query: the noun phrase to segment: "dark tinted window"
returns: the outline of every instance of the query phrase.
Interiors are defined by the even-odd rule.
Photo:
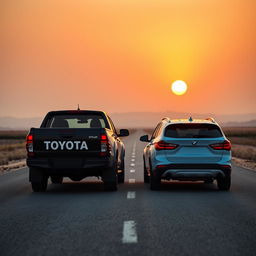
[[[108,128],[105,121],[101,115],[93,114],[66,114],[64,115],[54,115],[52,116],[47,120],[46,127],[51,128],[104,128]]]
[[[211,124],[174,124],[167,126],[165,130],[165,135],[166,137],[179,138],[215,138],[223,136],[218,126]]]

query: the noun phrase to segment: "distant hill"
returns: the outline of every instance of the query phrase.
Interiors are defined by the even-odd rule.
[[[167,112],[139,112],[117,113],[110,113],[111,117],[118,128],[127,128],[151,127],[155,127],[158,122],[164,117],[169,117],[173,119],[178,118],[188,118],[191,116],[194,118],[200,118],[213,117],[219,123],[224,126],[240,126],[242,127],[247,126],[251,127],[256,125],[256,113],[247,114],[229,115],[201,114],[186,113],[174,112],[169,111]],[[39,127],[42,121],[43,117],[24,118],[6,117],[0,117],[0,130],[19,130],[28,129],[31,127]]]
[[[238,126],[255,126],[254,120],[256,120],[256,113],[250,114],[228,115],[215,115],[210,113],[206,114],[181,113],[178,112],[135,112],[131,113],[111,113],[111,117],[116,125],[119,127],[155,127],[158,122],[164,117],[169,117],[172,119],[184,118],[188,118],[191,116],[194,118],[203,118],[212,117],[219,123],[224,126],[234,126],[234,122]]]
[[[231,122],[223,123],[223,126],[230,127],[256,127],[256,119],[254,120],[253,120],[245,122]]]
[[[38,117],[32,118],[24,118],[6,117],[0,117],[0,130],[26,130],[30,128],[31,127],[39,127],[42,121],[42,118]]]

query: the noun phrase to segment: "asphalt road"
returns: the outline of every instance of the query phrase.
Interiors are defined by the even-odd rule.
[[[126,148],[126,183],[119,186],[119,190],[115,192],[105,192],[100,181],[90,179],[75,183],[67,179],[63,185],[49,184],[47,193],[32,193],[28,178],[28,169],[26,168],[0,176],[0,255],[97,255],[219,255],[256,255],[256,172],[233,166],[233,178],[231,192],[219,192],[215,184],[166,182],[162,186],[161,191],[150,191],[148,185],[143,184],[142,150],[145,144],[137,140],[144,131],[138,131],[125,140]]]

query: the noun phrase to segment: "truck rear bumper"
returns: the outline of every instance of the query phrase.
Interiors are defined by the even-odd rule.
[[[111,158],[106,157],[102,158],[88,158],[84,159],[76,158],[53,158],[55,159],[47,158],[27,158],[27,164],[30,168],[29,177],[30,182],[40,182],[42,175],[51,176],[57,176],[68,177],[75,181],[78,181],[86,177],[93,176],[99,177],[99,176],[103,177],[104,175],[112,166]]]
[[[99,157],[92,157],[88,158],[27,158],[27,165],[28,167],[32,167],[46,169],[62,170],[75,169],[93,169],[110,167],[112,166],[112,162],[110,158],[106,157],[99,158]]]

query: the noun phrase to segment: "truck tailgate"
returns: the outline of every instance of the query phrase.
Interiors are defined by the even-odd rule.
[[[33,144],[35,156],[50,157],[63,157],[65,156],[70,157],[93,156],[99,156],[101,148],[101,144],[100,140],[102,134],[106,134],[106,130],[103,128],[88,128],[80,129],[52,128],[32,128],[31,132],[33,135]]]

